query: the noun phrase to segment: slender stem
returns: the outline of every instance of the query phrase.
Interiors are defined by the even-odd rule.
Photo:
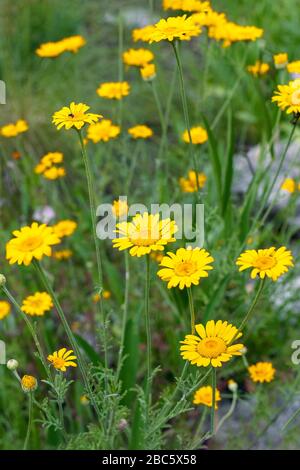
[[[122,369],[122,364],[123,354],[125,346],[125,340],[126,328],[128,316],[128,302],[129,298],[130,278],[129,257],[128,252],[129,251],[125,250],[125,288],[124,305],[124,309],[122,323],[121,343],[120,345],[118,362],[117,373],[117,377],[119,377],[121,369]]]
[[[23,450],[27,450],[28,445],[29,441],[32,424],[32,418],[33,412],[32,414],[33,408],[33,403],[32,392],[29,392],[28,395],[28,420],[27,431],[24,443]]]
[[[151,400],[150,394],[151,370],[151,329],[150,325],[149,304],[150,282],[150,256],[146,254],[146,268],[145,291],[145,315],[146,329],[147,351],[147,371],[146,392],[147,402],[149,407]]]
[[[167,125],[158,94],[155,79],[150,82],[151,89],[153,94],[157,109],[160,121],[161,129],[161,139],[156,161],[156,167],[157,179],[161,181],[161,176],[160,172],[161,168],[161,159],[165,144],[166,138],[167,129]],[[167,178],[166,174],[163,178]]]
[[[219,423],[217,427],[216,432],[220,431],[219,430],[226,420],[230,418],[234,411],[236,406],[238,396],[236,390],[234,393],[233,391],[233,396],[231,405],[228,411],[222,418]]]
[[[86,370],[86,365],[84,359],[78,346],[75,338],[66,318],[61,306],[55,293],[42,267],[38,261],[33,261],[34,265],[39,276],[45,288],[51,296],[55,306],[68,338],[71,345],[77,357],[79,368],[81,373],[88,393],[90,398],[98,417],[100,422],[102,421],[102,416],[98,406],[95,400],[94,393],[89,382]]]
[[[194,170],[196,179],[197,190],[198,196],[200,189],[198,177],[198,167],[194,150],[193,151],[193,146],[191,134],[191,130],[189,117],[187,101],[185,88],[184,81],[182,65],[180,55],[178,42],[172,42],[172,44],[178,68],[180,81],[180,85],[181,97],[184,115],[185,122],[189,139],[189,150],[190,156],[193,161]]]
[[[52,377],[48,366],[40,343],[34,328],[30,320],[24,312],[22,311],[20,306],[6,286],[2,286],[2,289],[5,294],[21,316],[28,328],[34,341],[36,347],[39,354],[40,359],[47,375],[48,379],[52,382]]]
[[[123,63],[122,59],[124,36],[123,20],[121,12],[121,8],[118,17],[118,79],[120,83],[123,79]],[[123,101],[121,98],[118,102],[119,110],[118,122],[119,126],[122,126],[123,110]]]
[[[242,331],[251,317],[251,316],[253,313],[260,296],[264,287],[265,283],[265,278],[263,279],[261,279],[257,292],[251,305],[243,320],[238,329],[238,331],[234,338],[235,339],[238,333]]]
[[[62,402],[59,398],[58,400],[59,417],[60,423],[61,431],[64,438],[66,438],[66,434],[64,420],[64,414],[63,409]]]
[[[192,334],[195,334],[195,312],[193,298],[192,292],[192,288],[190,287],[187,288],[188,295],[189,305],[191,320],[191,330]]]
[[[210,433],[212,437],[215,433],[215,415],[216,395],[216,368],[213,367],[212,370],[212,405],[211,410],[210,429]]]

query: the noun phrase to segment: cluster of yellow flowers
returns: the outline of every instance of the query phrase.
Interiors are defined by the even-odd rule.
[[[0,135],[7,138],[15,137],[25,132],[29,129],[28,123],[24,120],[19,120],[15,122],[17,123],[10,123],[5,125],[0,128]]]
[[[154,54],[150,50],[142,48],[136,49],[131,48],[123,53],[123,61],[125,65],[139,68],[141,76],[145,81],[150,81],[155,78],[156,74],[156,68],[154,63],[151,62],[154,60]]]
[[[261,76],[266,74],[269,72],[270,68],[269,64],[259,61],[255,61],[257,62],[253,65],[249,65],[247,68],[248,72],[253,75],[257,77],[257,76]]]
[[[63,166],[57,166],[63,163],[63,154],[60,152],[49,152],[41,158],[40,162],[35,168],[35,174],[41,174],[47,179],[53,180],[64,177],[66,173]]]
[[[74,35],[55,42],[49,42],[41,44],[37,50],[36,48],[36,53],[39,57],[44,58],[54,58],[60,55],[65,52],[77,53],[80,48],[86,44],[86,40],[80,35]]]

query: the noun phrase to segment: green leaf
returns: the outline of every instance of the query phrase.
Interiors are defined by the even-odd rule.
[[[219,201],[220,207],[222,210],[222,175],[220,159],[219,155],[218,150],[217,142],[205,116],[203,114],[203,120],[208,134],[209,152],[210,157],[212,165],[215,182]]]

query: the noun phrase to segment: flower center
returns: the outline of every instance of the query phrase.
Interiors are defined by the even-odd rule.
[[[32,251],[33,251],[41,246],[43,242],[42,238],[38,236],[31,236],[33,237],[29,237],[23,240],[20,245],[20,250],[25,252]]]
[[[53,366],[58,369],[59,369],[65,365],[65,360],[61,358],[57,357],[53,359]]]
[[[291,98],[291,101],[293,105],[300,105],[300,89],[296,91],[292,94]]]
[[[206,338],[199,342],[197,346],[198,353],[202,356],[209,358],[214,358],[225,352],[227,348],[224,340],[220,338],[216,337],[209,337],[211,338]]]
[[[254,266],[254,267],[259,269],[262,270],[267,270],[272,268],[275,266],[276,262],[275,258],[270,256],[261,256],[255,261]],[[299,103],[300,105],[300,102]]]
[[[68,116],[72,118],[74,118],[75,117],[73,113],[69,113],[69,115]]]
[[[140,246],[149,246],[155,244],[159,238],[159,237],[155,238],[152,236],[156,235],[152,233],[151,228],[142,228],[144,229],[139,229],[131,236],[131,240],[135,245]]]
[[[183,261],[176,266],[174,270],[176,275],[179,276],[189,276],[195,273],[197,269],[197,267],[195,263],[191,261]]]

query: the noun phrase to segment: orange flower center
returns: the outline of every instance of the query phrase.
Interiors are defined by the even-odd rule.
[[[29,236],[29,237],[21,241],[20,245],[19,246],[20,250],[25,252],[32,251],[33,251],[41,246],[43,242],[43,240],[41,237],[37,236]]]
[[[274,257],[270,256],[261,256],[255,261],[253,266],[256,268],[260,270],[267,270],[272,268],[276,265],[276,261]]]
[[[55,358],[53,358],[52,362],[54,367],[57,369],[61,369],[65,364],[65,360],[63,358],[57,357]]]
[[[136,232],[137,233],[132,234],[131,237],[131,241],[135,244],[133,245],[142,246],[149,246],[155,244],[159,238],[158,233],[154,233],[156,232],[156,230],[146,227],[148,228],[138,228]],[[155,235],[157,235],[156,239]]]
[[[191,261],[183,261],[175,267],[174,271],[177,276],[189,276],[193,274],[197,271],[197,264]]]
[[[224,340],[218,337],[209,337],[211,338],[206,338],[199,342],[197,346],[198,353],[202,356],[209,358],[215,358],[225,352],[227,348]]]
[[[296,91],[292,94],[291,98],[291,101],[293,105],[300,105],[300,89]]]

